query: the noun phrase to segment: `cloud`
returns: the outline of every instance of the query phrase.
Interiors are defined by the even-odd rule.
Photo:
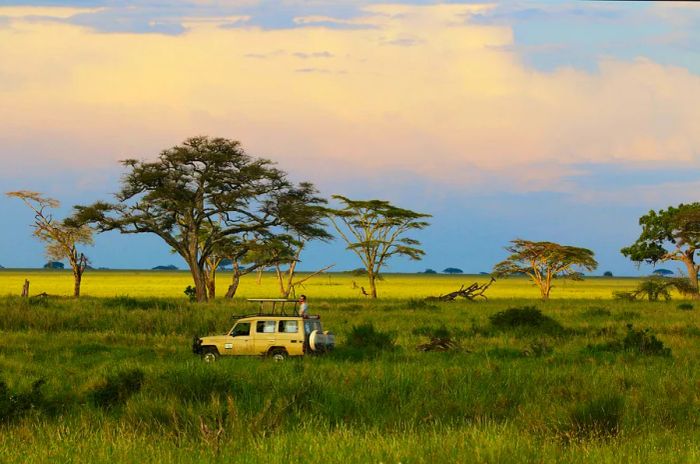
[[[596,72],[564,66],[544,73],[525,65],[515,49],[513,30],[507,26],[471,22],[475,14],[490,7],[482,5],[373,5],[362,10],[362,21],[372,27],[357,29],[299,28],[265,29],[246,23],[242,27],[223,29],[213,20],[190,21],[187,31],[179,35],[97,34],[88,29],[52,21],[15,21],[12,28],[0,29],[0,143],[3,159],[13,160],[5,175],[36,169],[104,168],[125,157],[147,157],[194,134],[210,134],[240,139],[251,153],[277,159],[283,168],[321,178],[330,186],[349,179],[393,177],[398,171],[468,191],[569,191],[577,186],[574,178],[585,164],[639,165],[665,163],[696,170],[700,145],[700,78],[683,67],[658,63],[646,58],[619,60],[611,57],[599,59]],[[409,37],[412,46],[396,47],[380,45]],[[300,58],[324,60],[300,68]]]
[[[47,6],[0,6],[0,17],[18,19],[45,18],[67,19],[82,14],[94,13],[102,11],[102,8],[82,8],[62,6],[51,7]]]
[[[297,57],[302,59],[317,58],[331,58],[335,55],[327,51],[322,51],[320,52],[296,52],[292,54]]]

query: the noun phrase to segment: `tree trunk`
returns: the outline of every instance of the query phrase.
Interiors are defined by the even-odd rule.
[[[543,301],[548,301],[550,293],[551,287],[541,288],[542,298]]]
[[[213,269],[206,273],[206,277],[208,294],[208,298],[212,300],[216,299],[216,269]]]
[[[376,278],[376,277],[373,272],[368,272],[369,283],[370,289],[370,298],[375,299],[377,299]]]
[[[208,281],[207,283],[208,293],[208,298],[212,300],[216,299],[216,286],[215,277],[211,277]]]
[[[79,298],[80,294],[82,276],[82,272],[78,270],[74,270],[73,275],[74,273],[74,291],[73,295],[75,298]]]
[[[232,280],[232,282],[227,291],[225,298],[230,299],[231,299],[235,296],[240,280],[240,274],[236,271],[234,269],[234,274]]]
[[[199,265],[196,261],[189,263],[190,269],[193,279],[195,286],[195,294],[197,302],[206,302],[208,298],[207,297],[207,283],[204,270],[199,268]]]
[[[688,278],[691,285],[695,290],[692,296],[693,299],[700,299],[700,291],[698,285],[698,266],[694,262],[692,255],[683,260],[687,268],[688,274]],[[694,256],[694,250],[693,253]]]

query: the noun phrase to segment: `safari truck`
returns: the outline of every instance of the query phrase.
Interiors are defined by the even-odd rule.
[[[258,313],[233,316],[234,324],[226,334],[201,337],[194,336],[192,348],[194,353],[200,355],[204,362],[214,362],[221,356],[267,356],[277,361],[283,360],[290,356],[303,356],[309,354],[319,354],[332,350],[335,345],[335,336],[322,328],[320,316],[316,315],[300,316],[296,307],[297,301],[286,299],[251,299],[247,301],[261,304]]]

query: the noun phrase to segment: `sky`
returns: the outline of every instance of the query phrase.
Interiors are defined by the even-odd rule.
[[[124,172],[117,161],[127,158],[154,159],[159,152],[197,134],[238,139],[249,154],[272,159],[296,181],[311,180],[324,195],[340,194],[357,199],[379,198],[432,216],[430,227],[416,234],[427,254],[422,261],[394,260],[386,271],[407,272],[458,267],[469,273],[486,272],[506,256],[505,246],[514,238],[551,241],[593,249],[603,271],[626,275],[648,274],[650,267],[637,267],[618,252],[639,236],[638,218],[650,210],[699,200],[700,169],[700,4],[688,2],[533,1],[453,2],[412,1],[387,3],[356,0],[138,0],[8,1],[0,3],[0,191],[36,190],[63,202],[57,215],[68,214],[72,205],[111,199]],[[86,251],[95,267],[146,268],[166,264],[184,265],[159,238],[105,233]],[[32,213],[17,200],[0,196],[0,266],[39,267],[45,262],[42,245],[31,236]],[[359,260],[338,240],[312,245],[302,257],[301,270],[313,270],[335,262],[337,271],[359,267]]]

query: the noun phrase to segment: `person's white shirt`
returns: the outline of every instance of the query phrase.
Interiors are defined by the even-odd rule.
[[[304,301],[300,304],[299,309],[299,314],[300,316],[304,316],[307,315],[308,309],[308,303],[305,301]]]

